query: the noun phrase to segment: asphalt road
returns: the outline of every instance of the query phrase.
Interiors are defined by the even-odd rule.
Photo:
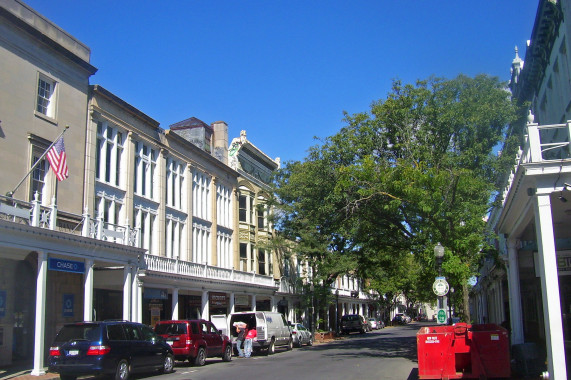
[[[351,334],[339,340],[317,344],[311,347],[295,348],[292,352],[281,349],[271,356],[260,354],[248,359],[233,357],[232,361],[227,363],[215,358],[208,360],[204,367],[189,366],[187,362],[177,362],[174,373],[160,376],[136,376],[139,379],[186,380],[226,379],[230,380],[253,379],[291,380],[316,379],[334,380],[338,379],[363,380],[373,379],[396,380],[417,380],[418,374],[416,343],[416,333],[423,323],[414,323],[404,326],[391,327],[362,334]]]

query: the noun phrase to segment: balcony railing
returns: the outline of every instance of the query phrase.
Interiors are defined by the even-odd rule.
[[[80,215],[58,211],[54,201],[50,207],[41,206],[37,194],[33,202],[20,201],[10,197],[0,195],[0,220],[5,220],[16,223],[74,234],[101,240],[137,247],[141,246],[139,229],[105,222],[101,218],[95,219],[86,214]],[[228,281],[233,281],[257,285],[276,287],[274,277],[257,274],[253,272],[237,271],[230,269],[178,260],[169,258],[146,254],[145,259],[146,268],[155,271],[186,276]]]
[[[527,133],[524,137],[524,144],[523,149],[520,149],[516,155],[515,164],[508,177],[506,188],[504,190],[503,198],[505,202],[518,168],[521,165],[531,163],[537,163],[567,160],[571,158],[571,121],[563,124],[541,125],[534,123],[527,123]]]
[[[140,246],[139,240],[140,236],[139,229],[106,222],[101,218],[93,219],[88,214],[80,215],[58,211],[54,199],[51,206],[46,207],[41,205],[38,199],[38,194],[36,193],[34,201],[30,202],[19,200],[6,196],[0,196],[0,219],[31,226],[49,229],[96,239],[115,242],[121,244],[138,247]]]
[[[165,257],[157,256],[149,254],[145,254],[145,259],[146,269],[154,271],[191,277],[199,277],[207,279],[215,280],[232,281],[257,285],[275,287],[276,285],[273,276],[260,275],[253,272],[245,272],[203,264],[199,264]]]

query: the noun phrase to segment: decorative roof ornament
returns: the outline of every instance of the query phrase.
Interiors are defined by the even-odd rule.
[[[515,57],[512,62],[512,65],[510,69],[511,77],[511,82],[515,84],[519,81],[518,80],[520,73],[523,67],[524,62],[519,56],[518,52],[518,48],[519,47],[515,46]]]
[[[528,110],[527,120],[527,124],[533,124],[534,122],[534,115],[533,115],[531,110]]]

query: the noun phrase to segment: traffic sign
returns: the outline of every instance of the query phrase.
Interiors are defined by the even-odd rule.
[[[437,313],[437,320],[438,324],[442,324],[446,323],[446,311],[443,309],[439,309]]]

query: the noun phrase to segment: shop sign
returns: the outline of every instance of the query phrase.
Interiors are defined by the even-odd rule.
[[[74,295],[72,294],[63,294],[63,317],[73,317],[74,315]]]
[[[228,302],[227,297],[225,293],[210,293],[209,296],[210,302],[210,306],[227,306]]]
[[[557,252],[557,266],[559,275],[570,275],[571,273],[571,251],[559,251],[561,252]]]
[[[249,299],[247,295],[234,295],[234,301],[236,306],[249,306]]]
[[[48,258],[48,269],[58,271],[70,272],[75,273],[85,273],[85,266],[84,262],[75,261],[59,259],[55,258]]]
[[[144,298],[147,299],[159,299],[164,300],[168,299],[168,293],[167,289],[149,288],[145,288],[144,291]]]
[[[164,309],[163,308],[163,304],[158,301],[153,302],[149,303],[149,310],[154,311],[158,311],[160,315],[160,310]]]

